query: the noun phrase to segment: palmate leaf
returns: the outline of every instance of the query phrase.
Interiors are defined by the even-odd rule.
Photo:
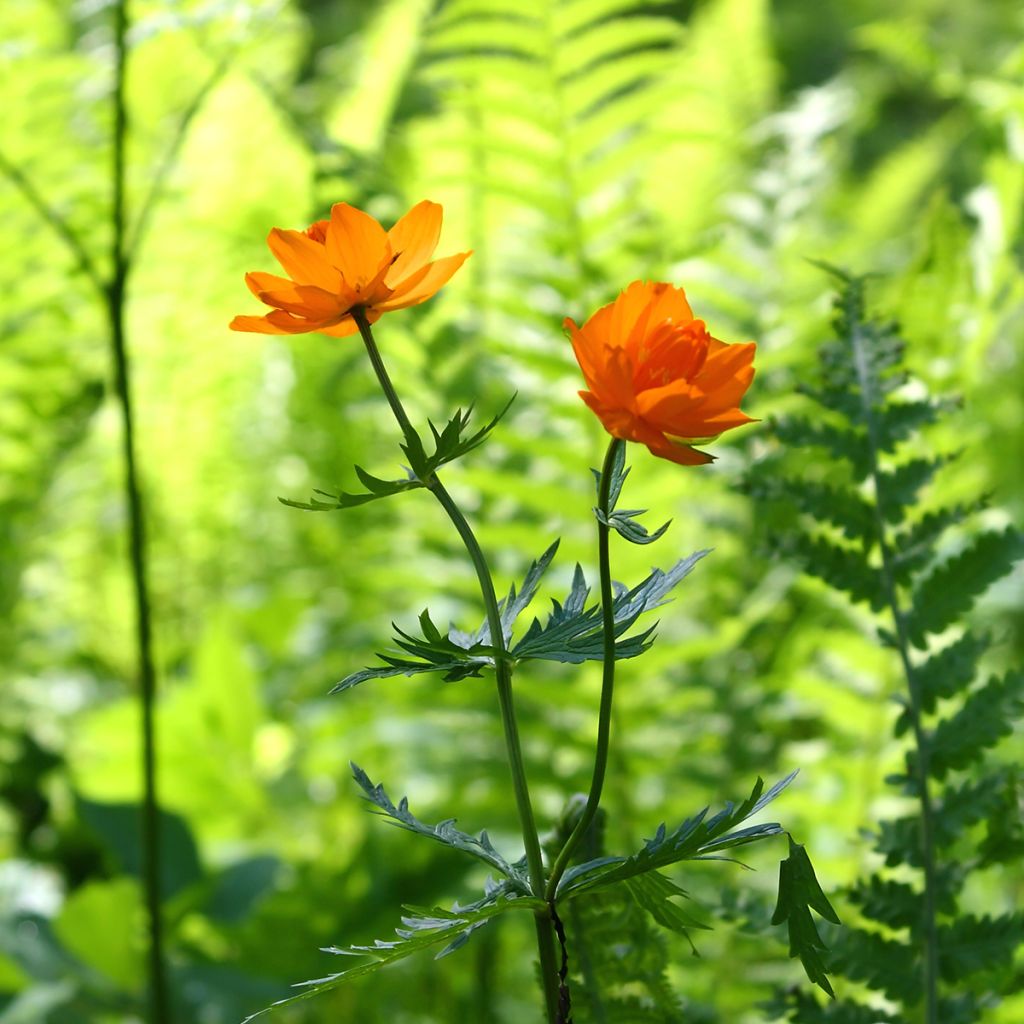
[[[919,647],[925,647],[927,634],[937,634],[951,625],[972,607],[974,600],[994,582],[1009,572],[1014,562],[1024,557],[1024,535],[1010,526],[1001,531],[988,531],[974,538],[963,551],[938,566],[914,588],[913,607],[906,619],[912,642]]]
[[[838,925],[839,919],[820,887],[805,848],[789,837],[789,856],[780,863],[778,900],[771,922],[776,925],[786,922],[788,931],[790,958],[799,957],[809,980],[834,998],[834,992],[827,976],[827,969],[821,955],[827,948],[821,938],[810,912],[813,908],[821,917]]]
[[[543,900],[531,897],[515,897],[500,888],[470,907],[462,908],[457,905],[450,911],[434,908],[402,917],[402,928],[396,929],[397,939],[388,941],[380,940],[369,946],[329,947],[323,951],[337,955],[359,957],[361,962],[345,970],[299,984],[303,991],[298,994],[276,1002],[245,1019],[245,1024],[272,1010],[318,996],[356,978],[372,973],[387,965],[404,959],[423,950],[444,945],[437,957],[445,955],[465,943],[463,937],[491,919],[512,910],[542,911],[546,906]]]
[[[455,819],[447,819],[435,825],[429,825],[419,820],[409,811],[407,798],[402,797],[397,805],[390,800],[382,784],[373,784],[367,774],[353,762],[349,762],[355,780],[367,798],[385,816],[398,826],[406,830],[429,838],[481,860],[504,875],[521,894],[530,895],[529,881],[518,867],[509,863],[493,846],[486,831],[482,831],[479,836],[473,836],[455,828]]]
[[[507,412],[515,398],[514,395],[502,410],[488,423],[474,433],[466,435],[473,407],[457,411],[442,430],[438,430],[432,422],[428,421],[434,442],[434,451],[428,455],[421,439],[415,431],[409,430],[400,446],[409,461],[410,468],[406,470],[406,477],[399,479],[383,479],[372,475],[358,465],[353,469],[366,491],[351,493],[343,491],[332,493],[317,489],[308,503],[282,498],[277,499],[284,505],[309,511],[331,511],[355,507],[406,491],[427,486],[430,477],[439,467],[464,455],[481,444]]]
[[[512,648],[511,652],[516,661],[534,659],[573,663],[603,659],[604,651],[601,605],[586,605],[589,592],[581,567],[577,564],[569,594],[563,604],[553,600],[553,610],[544,625],[535,618],[524,635]],[[687,576],[699,560],[709,553],[708,549],[693,554],[666,571],[655,569],[643,582],[629,590],[620,586],[613,600],[614,631],[616,639],[616,659],[623,659],[638,656],[649,646],[653,627],[621,642],[617,639],[635,623],[641,615],[661,605],[670,591]]]
[[[587,606],[588,588],[581,569],[577,564],[571,589],[564,603],[553,601],[553,610],[545,625],[535,618],[519,643],[511,643],[515,621],[535,596],[540,580],[551,563],[558,546],[557,540],[531,565],[519,591],[513,586],[501,606],[501,621],[506,644],[512,661],[547,660],[570,663],[604,659],[604,644],[600,605]],[[332,688],[331,693],[342,692],[371,679],[439,672],[447,682],[479,676],[484,669],[493,667],[497,652],[490,642],[490,631],[486,622],[471,635],[452,627],[443,635],[425,609],[419,617],[421,635],[417,636],[395,625],[395,644],[402,654],[378,653],[384,665],[364,668],[347,676]],[[636,657],[649,646],[653,627],[625,640],[618,640],[642,614],[657,607],[708,551],[700,551],[677,563],[667,571],[655,570],[641,583],[630,590],[620,586],[613,600],[617,659]]]
[[[332,694],[342,692],[370,679],[394,677],[400,675],[410,676],[423,673],[443,673],[444,681],[457,681],[465,678],[479,676],[484,669],[493,666],[496,652],[491,646],[478,642],[472,637],[466,638],[466,644],[459,642],[464,637],[453,630],[449,636],[442,635],[431,619],[427,609],[419,615],[422,636],[415,636],[395,625],[395,645],[412,658],[381,653],[377,655],[386,665],[362,669],[345,677],[330,690]]]
[[[711,818],[707,818],[708,806],[669,833],[663,823],[640,851],[628,857],[606,856],[570,868],[559,883],[558,893],[567,897],[606,888],[619,882],[680,861],[718,859],[724,851],[785,832],[776,821],[740,829],[736,827],[758,812],[778,796],[792,781],[797,773],[793,772],[765,792],[763,780],[758,778],[749,797],[737,806],[731,803]]]

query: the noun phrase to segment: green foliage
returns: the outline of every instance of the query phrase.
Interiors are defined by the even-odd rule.
[[[371,973],[422,951],[444,944],[444,948],[434,956],[437,960],[461,947],[471,933],[494,918],[511,910],[544,910],[544,901],[529,897],[512,897],[498,886],[483,898],[467,908],[456,906],[450,911],[437,907],[422,911],[409,907],[410,914],[401,918],[403,927],[396,929],[397,940],[377,940],[371,945],[355,945],[347,947],[329,947],[324,951],[335,955],[361,957],[363,962],[350,968],[303,984],[304,992],[275,1003],[263,1010],[246,1018],[245,1024],[266,1012],[325,994],[340,985]]]
[[[541,660],[578,664],[589,660],[602,661],[604,650],[600,605],[586,603],[590,592],[579,563],[575,566],[572,587],[564,602],[553,600],[553,610],[543,624],[535,617],[521,638],[512,643],[512,626],[534,597],[542,576],[550,564],[559,544],[555,542],[529,569],[518,594],[514,584],[501,607],[501,621],[509,656],[513,662]],[[395,644],[413,659],[379,653],[386,666],[362,669],[342,679],[331,692],[343,692],[369,679],[443,671],[446,682],[480,675],[484,668],[492,667],[497,653],[490,643],[490,629],[486,622],[471,634],[451,627],[446,635],[440,632],[426,609],[418,616],[422,635],[416,637],[396,626]],[[654,626],[629,638],[619,639],[645,613],[663,605],[667,596],[708,552],[703,550],[683,559],[666,571],[655,569],[646,579],[631,589],[619,586],[613,601],[617,660],[638,657],[651,645]]]
[[[434,450],[428,455],[420,437],[415,431],[410,431],[401,447],[410,464],[406,479],[386,480],[374,476],[358,465],[354,467],[355,473],[367,491],[353,494],[342,491],[337,494],[316,490],[315,494],[321,496],[306,503],[288,499],[278,499],[285,505],[309,511],[330,511],[355,507],[405,491],[428,486],[431,477],[443,465],[455,461],[481,445],[507,412],[514,400],[514,395],[502,410],[482,428],[470,434],[466,434],[473,408],[457,411],[440,432],[432,422],[428,421],[433,438]]]
[[[513,882],[521,895],[530,895],[528,881],[520,865],[511,865],[494,847],[486,831],[482,831],[478,837],[471,836],[455,828],[455,819],[449,819],[432,826],[423,823],[409,812],[407,799],[403,796],[397,805],[392,802],[381,784],[374,785],[364,771],[353,763],[351,767],[356,781],[368,799],[388,818],[407,831],[426,836],[454,849],[467,853],[481,860]]]
[[[598,520],[613,529],[621,536],[632,544],[647,545],[659,539],[668,529],[670,521],[655,530],[653,535],[641,524],[636,521],[637,517],[644,514],[646,510],[616,508],[624,482],[630,471],[625,465],[625,445],[617,447],[611,469],[611,480],[609,492],[607,515],[595,506],[594,513]],[[601,488],[601,471],[592,470],[595,477],[596,487],[599,496]]]
[[[969,628],[937,650],[933,639],[960,625],[978,598],[1024,554],[1024,537],[1012,527],[984,528],[963,539],[964,513],[980,509],[980,503],[942,505],[917,513],[924,490],[951,458],[921,454],[918,430],[948,413],[951,403],[902,397],[915,388],[905,367],[904,343],[891,325],[869,318],[865,309],[865,280],[825,267],[839,281],[834,338],[820,347],[821,384],[801,389],[817,404],[828,430],[801,435],[803,420],[780,424],[775,434],[784,444],[821,446],[845,465],[828,483],[795,474],[781,455],[771,456],[749,474],[748,487],[769,506],[775,503],[802,515],[775,546],[800,557],[806,570],[891,620],[878,634],[899,656],[905,687],[894,733],[911,738],[904,772],[888,778],[917,800],[916,813],[879,822],[876,847],[888,867],[914,870],[914,881],[880,872],[861,880],[848,893],[866,923],[837,934],[828,962],[838,974],[859,982],[911,1014],[923,1006],[928,1020],[977,1021],[989,1001],[1012,990],[1011,964],[1022,941],[1018,914],[982,919],[960,908],[968,877],[1003,857],[959,863],[975,823],[999,820],[1007,775],[984,755],[1012,732],[1023,705],[1024,677],[1016,671],[975,683],[990,640]],[[820,1009],[798,994],[781,998],[774,1007],[794,1021],[860,1020],[864,1015],[852,999],[841,1009]],[[805,935],[805,966],[812,978],[827,962],[816,954],[817,934]],[[946,555],[946,533],[960,529],[955,555]],[[929,653],[916,657],[911,645]]]
[[[898,770],[913,727],[901,706],[902,744],[885,736],[888,654],[832,596],[758,555],[754,535],[787,532],[732,494],[734,474],[762,447],[772,415],[805,449],[820,521],[867,451],[864,435],[798,403],[793,387],[811,378],[820,338],[819,278],[804,255],[881,268],[877,300],[898,314],[913,376],[963,397],[964,413],[931,424],[936,449],[964,452],[922,492],[926,503],[893,526],[893,573],[901,592],[953,557],[977,522],[998,534],[1024,514],[1021,235],[1024,181],[1019,149],[1023,59],[1017,2],[960,5],[914,0],[896,11],[867,0],[779,0],[652,4],[646,0],[478,0],[213,4],[135,2],[128,82],[129,330],[157,625],[162,803],[189,832],[203,876],[177,889],[166,910],[179,1020],[233,1024],[310,973],[310,951],[345,936],[389,934],[392,896],[443,903],[465,882],[461,860],[436,843],[401,845],[337,792],[350,756],[390,778],[415,779],[424,815],[487,822],[502,850],[513,831],[499,729],[480,687],[401,686],[324,700],[325,686],[366,661],[409,594],[437,582],[436,622],[478,620],[474,594],[424,496],[352,507],[345,517],[288,515],[267,494],[304,495],[360,465],[389,478],[394,434],[355,339],[266,338],[228,333],[246,269],[270,269],[263,239],[271,225],[301,228],[343,198],[390,220],[424,197],[445,203],[442,249],[475,254],[436,301],[384,319],[380,340],[417,424],[469,403],[498,409],[511,387],[521,394],[498,439],[444,473],[454,492],[471,493],[488,560],[507,576],[540,538],[561,535],[563,557],[594,579],[588,472],[605,437],[577,401],[578,373],[559,329],[638,276],[681,283],[715,337],[759,341],[759,370],[749,410],[766,423],[722,442],[715,470],[681,470],[637,452],[636,501],[672,518],[680,549],[716,548],[645,660],[620,663],[607,831],[613,850],[634,850],[653,814],[684,821],[696,791],[727,793],[814,756],[810,785],[787,791],[786,821],[810,844],[827,889],[862,869],[864,824],[891,842],[893,874],[919,892],[920,819],[877,790],[883,775]],[[116,1024],[145,1017],[141,996],[77,961],[53,926],[77,891],[132,878],[109,840],[83,821],[82,803],[137,807],[139,748],[119,454],[100,297],[87,267],[106,273],[110,251],[110,7],[27,0],[0,5],[2,313],[0,380],[0,1017],[4,1024]],[[762,1024],[765,992],[796,979],[800,967],[740,926],[701,934],[702,960],[617,888],[568,903],[570,945],[578,911],[598,981],[573,959],[577,1020]],[[486,928],[444,972],[418,957],[280,1011],[281,1021],[534,1020],[526,924]],[[1019,740],[1009,737],[988,758],[998,769],[952,769],[936,797],[936,834],[952,862],[972,869],[955,897],[965,916],[999,915],[1014,905],[1024,856]],[[547,809],[558,794],[586,785],[592,742],[593,666],[575,683],[556,665],[557,685],[527,669],[516,680],[529,773]],[[979,642],[956,678],[1003,679],[1022,654],[1019,576],[996,587],[969,613]],[[956,713],[963,690],[934,659],[958,639],[958,624],[914,657],[928,716]],[[688,865],[685,887],[705,909],[733,899],[766,925],[772,901],[745,872],[740,891],[723,872],[705,894],[700,865]],[[1021,996],[991,1005],[982,976],[942,1004],[939,1020],[1018,1024]],[[799,1019],[874,1024],[906,1014],[791,995]],[[913,391],[892,398],[881,436],[932,416]],[[77,234],[86,264],[25,194],[11,169]],[[618,544],[622,579],[647,575],[646,549]]]
[[[810,980],[831,996],[835,995],[827,976],[827,968],[821,956],[828,948],[822,940],[810,912],[811,908],[828,921],[839,924],[839,919],[820,887],[805,848],[789,838],[789,856],[780,863],[778,898],[771,924],[787,923],[791,957],[799,957]]]

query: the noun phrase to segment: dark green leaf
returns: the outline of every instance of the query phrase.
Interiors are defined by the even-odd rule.
[[[426,914],[402,917],[403,928],[396,929],[397,939],[389,941],[379,940],[368,946],[330,947],[324,951],[337,955],[362,957],[362,962],[348,969],[317,979],[301,983],[301,993],[279,1001],[248,1017],[241,1024],[246,1024],[272,1009],[293,1004],[325,993],[348,981],[374,972],[387,965],[404,959],[422,950],[443,945],[447,947],[463,933],[490,919],[512,910],[542,911],[546,906],[543,900],[523,897],[516,898],[502,894],[484,905],[475,905],[473,909],[456,907],[451,912],[435,907]]]
[[[999,532],[985,532],[973,539],[966,548],[937,567],[914,588],[912,612],[906,618],[912,641],[921,648],[926,644],[926,634],[938,634],[955,622],[972,607],[974,600],[994,582],[1009,572],[1014,562],[1024,556],[1024,537],[1011,526]]]
[[[452,848],[469,854],[483,861],[511,880],[525,896],[530,892],[528,881],[519,869],[508,863],[494,847],[486,831],[481,832],[478,837],[467,834],[455,828],[455,819],[447,819],[435,825],[428,825],[416,818],[408,809],[408,800],[403,796],[397,805],[392,802],[381,784],[373,784],[367,774],[355,763],[350,762],[353,777],[368,799],[388,818],[400,827],[414,833],[425,836]]]
[[[795,776],[794,772],[764,792],[763,782],[759,777],[749,797],[738,806],[728,803],[724,809],[708,820],[708,807],[685,821],[669,834],[664,824],[660,825],[652,839],[648,840],[640,851],[628,857],[605,857],[576,866],[567,871],[559,885],[559,893],[569,895],[606,887],[622,880],[684,860],[711,859],[727,849],[783,833],[779,823],[772,822],[743,829],[736,828],[776,798]]]
[[[788,930],[790,957],[799,957],[809,980],[834,998],[834,992],[827,976],[828,970],[820,954],[828,949],[820,936],[810,912],[811,908],[828,921],[839,924],[839,919],[821,889],[804,846],[796,843],[789,837],[789,856],[780,863],[778,899],[771,923],[776,925],[786,922]]]
[[[940,721],[929,742],[929,773],[941,780],[950,770],[966,768],[977,759],[983,750],[995,745],[1000,739],[1012,733],[1015,719],[1024,707],[1024,672],[1008,673],[1003,679],[993,677],[983,686],[971,693],[961,709],[951,717]],[[907,759],[912,766],[917,757],[911,754]]]

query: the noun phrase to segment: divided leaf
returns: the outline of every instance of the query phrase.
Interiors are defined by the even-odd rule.
[[[599,604],[586,606],[589,591],[581,568],[577,564],[570,591],[564,602],[553,601],[553,610],[544,624],[535,618],[526,633],[510,650],[516,660],[540,659],[569,663],[581,663],[588,660],[603,660],[604,644],[601,608]],[[629,590],[619,587],[612,604],[617,659],[633,658],[648,648],[654,627],[623,641],[617,639],[637,621],[642,614],[661,605],[670,591],[687,576],[697,562],[710,551],[704,550],[683,559],[666,572],[656,569],[641,583]]]
[[[828,948],[822,940],[810,912],[812,908],[820,916],[837,925],[841,922],[821,889],[804,846],[796,843],[789,836],[789,856],[780,863],[778,901],[770,923],[776,925],[786,922],[788,930],[790,958],[799,957],[809,980],[834,998],[834,992],[827,976],[828,970],[821,956]]]
[[[542,900],[531,897],[513,897],[503,892],[486,898],[470,907],[460,908],[457,904],[450,912],[439,908],[402,917],[403,928],[396,929],[397,940],[377,940],[370,946],[329,947],[323,951],[337,955],[360,957],[363,961],[345,970],[299,984],[305,990],[296,995],[278,1001],[245,1019],[241,1024],[246,1024],[273,1009],[297,1003],[323,994],[350,980],[372,973],[387,965],[404,959],[420,951],[444,944],[443,955],[462,944],[460,938],[495,917],[512,910],[544,910],[546,905]]]
[[[585,891],[603,889],[620,881],[685,860],[728,859],[719,857],[722,851],[784,833],[780,824],[771,822],[740,829],[736,827],[762,809],[779,795],[792,781],[797,773],[793,772],[765,792],[763,780],[758,778],[749,797],[736,807],[731,803],[711,818],[707,819],[708,807],[686,820],[669,834],[664,824],[660,825],[652,839],[648,840],[640,851],[628,857],[607,856],[575,866],[563,876],[557,892],[571,897]]]
[[[428,420],[434,443],[434,451],[428,456],[420,436],[413,429],[406,433],[400,447],[408,459],[410,467],[404,479],[388,480],[374,476],[358,465],[353,468],[366,492],[351,493],[342,491],[333,493],[317,489],[308,503],[282,498],[277,499],[284,505],[309,511],[331,511],[355,507],[402,492],[426,486],[431,476],[439,467],[464,455],[481,444],[507,412],[515,398],[514,395],[502,410],[486,425],[474,433],[465,436],[473,409],[458,409],[441,432]]]
[[[1014,562],[1024,557],[1024,536],[1011,526],[1003,530],[982,533],[971,541],[966,548],[937,567],[914,588],[912,611],[907,615],[907,624],[913,644],[924,648],[927,635],[940,633],[955,622],[972,607],[974,600],[994,582],[1009,572]]]
[[[607,515],[597,506],[593,510],[598,521],[619,533],[625,540],[638,545],[647,545],[657,540],[666,532],[671,521],[665,523],[653,533],[649,533],[645,526],[637,522],[637,518],[647,511],[643,509],[629,509],[617,510],[616,507],[624,482],[630,471],[625,465],[625,445],[620,443],[615,452],[612,465]],[[599,501],[602,483],[602,472],[592,468],[595,477]]]
[[[373,784],[367,774],[354,762],[350,762],[354,779],[363,791],[367,799],[377,807],[383,815],[400,827],[476,857],[506,876],[523,895],[529,895],[530,891],[527,879],[517,867],[508,863],[494,847],[486,831],[482,831],[477,838],[455,828],[455,819],[447,819],[435,825],[429,825],[419,820],[409,811],[407,797],[402,797],[397,805],[390,800],[382,784]]]

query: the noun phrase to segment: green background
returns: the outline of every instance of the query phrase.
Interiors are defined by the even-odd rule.
[[[725,0],[410,0],[231,3],[134,1],[128,81],[128,209],[135,236],[127,318],[151,549],[160,696],[158,719],[172,978],[183,1022],[226,1024],[287,993],[288,984],[339,968],[317,947],[390,937],[401,902],[428,905],[471,896],[483,879],[451,852],[390,828],[367,813],[347,772],[351,758],[429,822],[452,816],[515,855],[519,842],[493,689],[487,680],[387,679],[329,698],[331,684],[362,665],[429,602],[435,620],[474,628],[481,617],[473,576],[441,511],[421,492],[338,514],[301,513],[275,500],[354,485],[353,462],[388,477],[400,461],[396,431],[357,341],[311,335],[288,339],[228,332],[233,314],[259,312],[241,276],[275,268],[263,241],[270,226],[303,227],[343,199],[390,223],[422,197],[445,205],[441,255],[472,247],[474,256],[437,299],[382,320],[376,336],[415,423],[475,401],[481,422],[518,390],[515,406],[488,443],[446,474],[506,587],[558,535],[563,543],[543,596],[561,596],[577,559],[594,575],[593,477],[606,437],[575,394],[581,382],[560,322],[585,316],[637,277],[680,283],[717,338],[758,341],[758,375],[744,407],[762,420],[796,407],[829,324],[829,282],[808,257],[878,273],[873,301],[902,324],[909,366],[933,389],[963,397],[933,442],[965,453],[940,483],[941,500],[992,493],[991,521],[1024,522],[1024,277],[1024,15],[1016,2]],[[102,304],[65,243],[25,198],[25,182],[66,222],[104,273],[110,241],[111,17],[101,6],[24,0],[0,11],[0,288],[0,1024],[124,1024],[139,1017],[145,964],[135,819],[140,757],[120,438]],[[614,574],[629,582],[702,546],[714,548],[663,611],[655,649],[621,668],[608,792],[609,844],[629,850],[667,821],[747,792],[754,778],[802,770],[773,813],[809,845],[827,893],[874,865],[862,832],[898,806],[882,781],[900,757],[890,735],[899,667],[872,639],[869,616],[760,550],[758,508],[738,489],[743,468],[765,451],[767,428],[755,425],[720,440],[714,467],[680,469],[634,448],[626,504],[674,524],[655,548],[614,547]],[[282,1021],[529,1021],[538,1013],[528,923],[496,924],[440,965],[424,956],[281,1015]],[[693,1021],[750,1024],[774,986],[799,980],[779,930],[759,927],[770,913],[780,845],[754,852],[755,876],[728,865],[696,865],[680,876],[716,929],[700,935],[700,961],[678,940],[671,974]],[[545,824],[588,782],[600,670],[525,668],[515,681],[535,806]],[[974,615],[996,631],[1005,663],[1022,651],[1020,572],[992,590]],[[1020,904],[1024,871],[981,879],[971,896],[985,911]],[[1020,996],[989,1015],[1008,1024],[1024,1015]],[[1020,760],[1019,732],[994,756]]]

